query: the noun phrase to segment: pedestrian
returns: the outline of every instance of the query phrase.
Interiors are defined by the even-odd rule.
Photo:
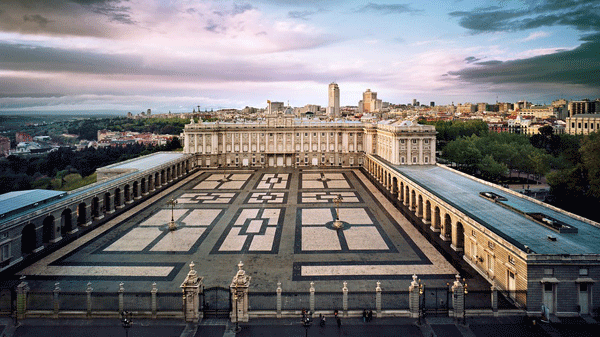
[[[372,310],[369,310],[367,314],[367,320],[369,323],[372,319],[373,315]]]
[[[341,319],[337,316],[336,315],[336,320],[338,328],[339,330],[341,327]]]
[[[363,322],[366,322],[367,316],[367,311],[365,308],[363,311],[363,316],[362,314],[363,320]]]
[[[326,323],[325,316],[321,314],[320,314],[320,326],[323,327],[325,326],[325,321]]]

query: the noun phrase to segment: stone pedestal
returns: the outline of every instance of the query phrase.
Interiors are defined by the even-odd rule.
[[[382,288],[380,287],[381,283],[381,282],[378,281],[376,287],[376,317],[381,317],[382,309]]]
[[[310,310],[313,314],[315,311],[315,293],[314,282],[311,281],[310,283],[310,287],[309,292],[310,290],[310,295],[309,302]]]
[[[419,317],[420,292],[419,283],[417,279],[418,279],[416,275],[411,276],[413,279],[410,286],[409,287],[409,308],[411,316],[411,317],[415,318]]]
[[[249,322],[248,305],[248,291],[251,277],[247,275],[243,269],[243,264],[241,261],[238,265],[238,270],[232,281],[230,287],[232,303],[231,323],[242,322]]]
[[[282,294],[281,282],[278,282],[277,285],[276,294],[277,292],[277,318],[281,318],[282,316],[282,299],[281,292]]]
[[[18,319],[23,319],[26,317],[27,307],[27,294],[30,289],[29,288],[27,282],[23,281],[17,286],[17,315]]]
[[[203,277],[199,277],[194,269],[194,264],[192,261],[189,266],[190,270],[181,286],[183,295],[183,304],[184,320],[187,322],[196,322],[203,317],[203,313],[199,311],[200,303],[200,294],[203,290],[203,282],[202,284]]]
[[[348,292],[347,283],[348,282],[344,281],[342,290],[343,294],[342,305],[343,303],[343,317],[348,317]]]
[[[462,318],[464,315],[465,304],[464,303],[464,286],[460,281],[460,277],[457,273],[456,278],[453,284],[451,290],[452,288],[452,296],[454,312],[454,318]]]

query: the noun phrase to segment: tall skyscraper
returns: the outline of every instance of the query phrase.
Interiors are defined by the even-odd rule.
[[[339,86],[335,82],[331,82],[329,86],[328,91],[328,104],[327,113],[332,117],[341,117],[340,112],[340,95]]]

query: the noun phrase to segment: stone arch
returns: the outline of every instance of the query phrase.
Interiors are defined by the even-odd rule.
[[[62,236],[66,236],[67,234],[73,230],[72,212],[71,209],[65,209],[61,214],[61,232]]]
[[[405,189],[405,205],[408,207],[410,204],[410,190],[408,184]]]
[[[447,241],[451,239],[452,225],[452,220],[450,215],[446,213],[444,217],[444,221],[442,227],[441,236],[443,240]]]
[[[142,195],[147,193],[147,187],[146,180],[147,179],[143,178],[141,180],[141,191]]]
[[[45,217],[43,221],[42,238],[42,243],[50,243],[52,240],[54,236],[54,224],[55,220],[54,216],[50,215],[46,217]]]
[[[160,173],[158,172],[156,172],[154,176],[154,184],[155,188],[159,187],[161,184],[160,177]]]
[[[23,229],[21,233],[21,254],[27,254],[31,253],[37,248],[36,231],[34,223],[28,223]]]
[[[171,167],[168,167],[166,170],[166,180],[169,181],[172,179],[171,174]]]
[[[161,185],[165,185],[166,183],[166,174],[164,168],[163,171],[162,169],[160,173],[161,179]]]
[[[114,199],[114,204],[115,208],[120,207],[122,202],[121,197],[121,190],[120,188],[116,188],[115,190]]]
[[[417,216],[421,218],[423,218],[424,211],[424,207],[423,198],[421,194],[419,194],[418,197],[417,212]]]
[[[404,201],[404,184],[402,180],[400,183],[400,184],[398,196],[399,201],[402,202]]]
[[[453,233],[452,243],[454,250],[459,251],[464,251],[464,228],[463,224],[459,221],[458,220],[453,228]]]
[[[412,211],[416,211],[417,205],[416,193],[414,189],[411,192],[411,201],[410,208]]]
[[[137,180],[132,183],[132,190],[133,198],[135,199],[139,198],[139,184]]]
[[[112,211],[111,202],[111,196],[109,192],[106,192],[104,195],[104,208],[105,212],[111,213],[110,212]]]
[[[433,225],[432,227],[434,232],[440,232],[441,230],[441,214],[440,209],[437,205],[434,209],[434,218]]]
[[[425,205],[425,212],[424,221],[426,224],[430,224],[431,222],[431,203],[429,199],[427,199]]]
[[[100,210],[99,203],[99,199],[98,197],[94,197],[92,200],[91,205],[91,214],[92,218],[96,218],[100,217]]]
[[[83,203],[78,204],[77,209],[77,224],[78,226],[82,226],[86,225],[87,221],[87,206],[84,201]]]
[[[391,191],[394,195],[398,193],[398,181],[397,177],[394,176],[392,179],[392,184]]]

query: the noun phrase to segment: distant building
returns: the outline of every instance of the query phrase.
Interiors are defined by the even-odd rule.
[[[583,134],[585,135],[600,130],[600,114],[578,114],[566,118],[566,133],[574,135],[579,134]]]
[[[514,104],[510,103],[498,103],[498,111],[501,112],[507,112],[514,109]]]
[[[15,136],[16,140],[17,143],[26,142],[32,142],[33,140],[32,136],[31,136],[28,134],[21,132],[16,132]]]
[[[466,104],[459,104],[457,108],[457,113],[465,114],[466,113],[472,113],[476,112],[477,106],[477,105],[469,103],[464,103]]]
[[[600,112],[600,100],[592,101],[585,99],[580,101],[573,101],[569,102],[568,106],[569,116],[571,117],[578,114],[592,114]]]
[[[328,103],[327,114],[330,116],[335,118],[340,117],[340,94],[339,87],[336,83],[332,82],[329,86],[328,91]]]
[[[479,112],[483,112],[488,111],[488,104],[486,103],[477,103],[477,111]]]
[[[433,101],[430,102],[430,107],[435,107],[435,102]]]
[[[530,106],[532,107],[520,109],[518,113],[521,116],[530,116],[534,117],[538,119],[554,118],[558,117],[558,108],[551,106]]]
[[[2,136],[0,136],[0,156],[4,156],[5,157],[9,155],[10,151],[10,139],[6,137]]]
[[[378,99],[377,98],[377,93],[373,92],[369,89],[367,89],[363,94],[363,100],[359,102],[359,111],[362,107],[362,110],[358,112],[366,113],[370,113],[372,112],[379,111],[381,108],[382,104],[382,100]]]

